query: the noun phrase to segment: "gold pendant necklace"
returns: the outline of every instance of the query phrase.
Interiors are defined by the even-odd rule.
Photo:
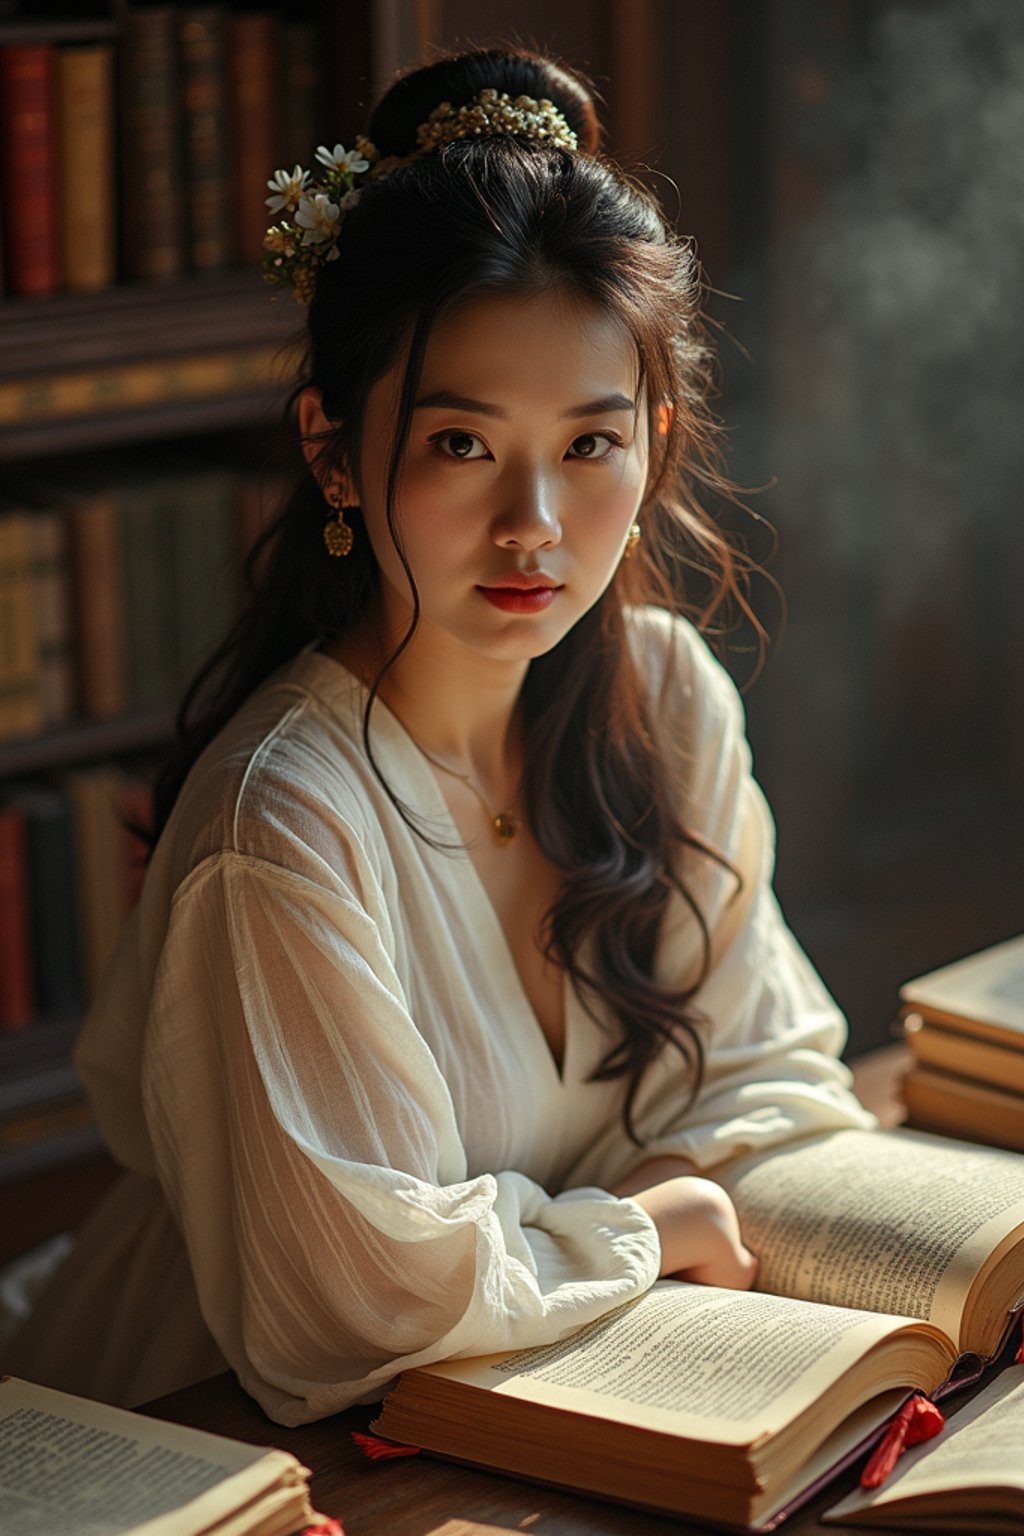
[[[417,747],[425,758],[444,772],[464,783],[477,798],[486,810],[499,844],[505,846],[512,842],[518,833],[522,824],[520,819],[511,808],[495,813],[482,793],[469,776],[458,772],[429,753],[416,742]]]

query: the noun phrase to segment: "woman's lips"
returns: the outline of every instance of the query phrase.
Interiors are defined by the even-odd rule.
[[[493,605],[505,612],[526,614],[542,611],[551,605],[561,588],[548,586],[532,588],[510,587],[488,587],[480,586],[476,589]]]

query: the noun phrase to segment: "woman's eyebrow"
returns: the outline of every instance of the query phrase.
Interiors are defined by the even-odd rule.
[[[495,405],[445,390],[437,390],[421,397],[416,403],[415,409],[438,407],[474,412],[503,420],[508,420],[507,413]],[[617,411],[636,412],[637,403],[619,391],[571,408],[561,413],[561,419],[575,418]]]

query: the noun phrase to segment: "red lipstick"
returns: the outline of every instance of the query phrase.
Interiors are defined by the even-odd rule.
[[[529,589],[506,587],[478,587],[478,591],[493,605],[504,611],[512,613],[531,613],[540,611],[550,606],[560,589],[552,587],[540,587]]]

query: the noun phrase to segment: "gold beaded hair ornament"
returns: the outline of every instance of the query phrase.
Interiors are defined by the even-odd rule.
[[[272,285],[291,288],[298,303],[311,302],[317,267],[338,257],[338,238],[346,214],[359,202],[362,186],[457,139],[512,134],[556,147],[578,148],[577,136],[552,101],[520,95],[515,98],[488,87],[459,109],[443,101],[417,129],[417,149],[407,156],[382,157],[369,139],[358,135],[354,152],[337,143],[333,150],[320,145],[315,158],[323,168],[318,180],[297,164],[292,172],[279,169],[267,184],[273,195],[265,200],[270,212],[280,217],[266,232],[263,244],[263,276]]]

